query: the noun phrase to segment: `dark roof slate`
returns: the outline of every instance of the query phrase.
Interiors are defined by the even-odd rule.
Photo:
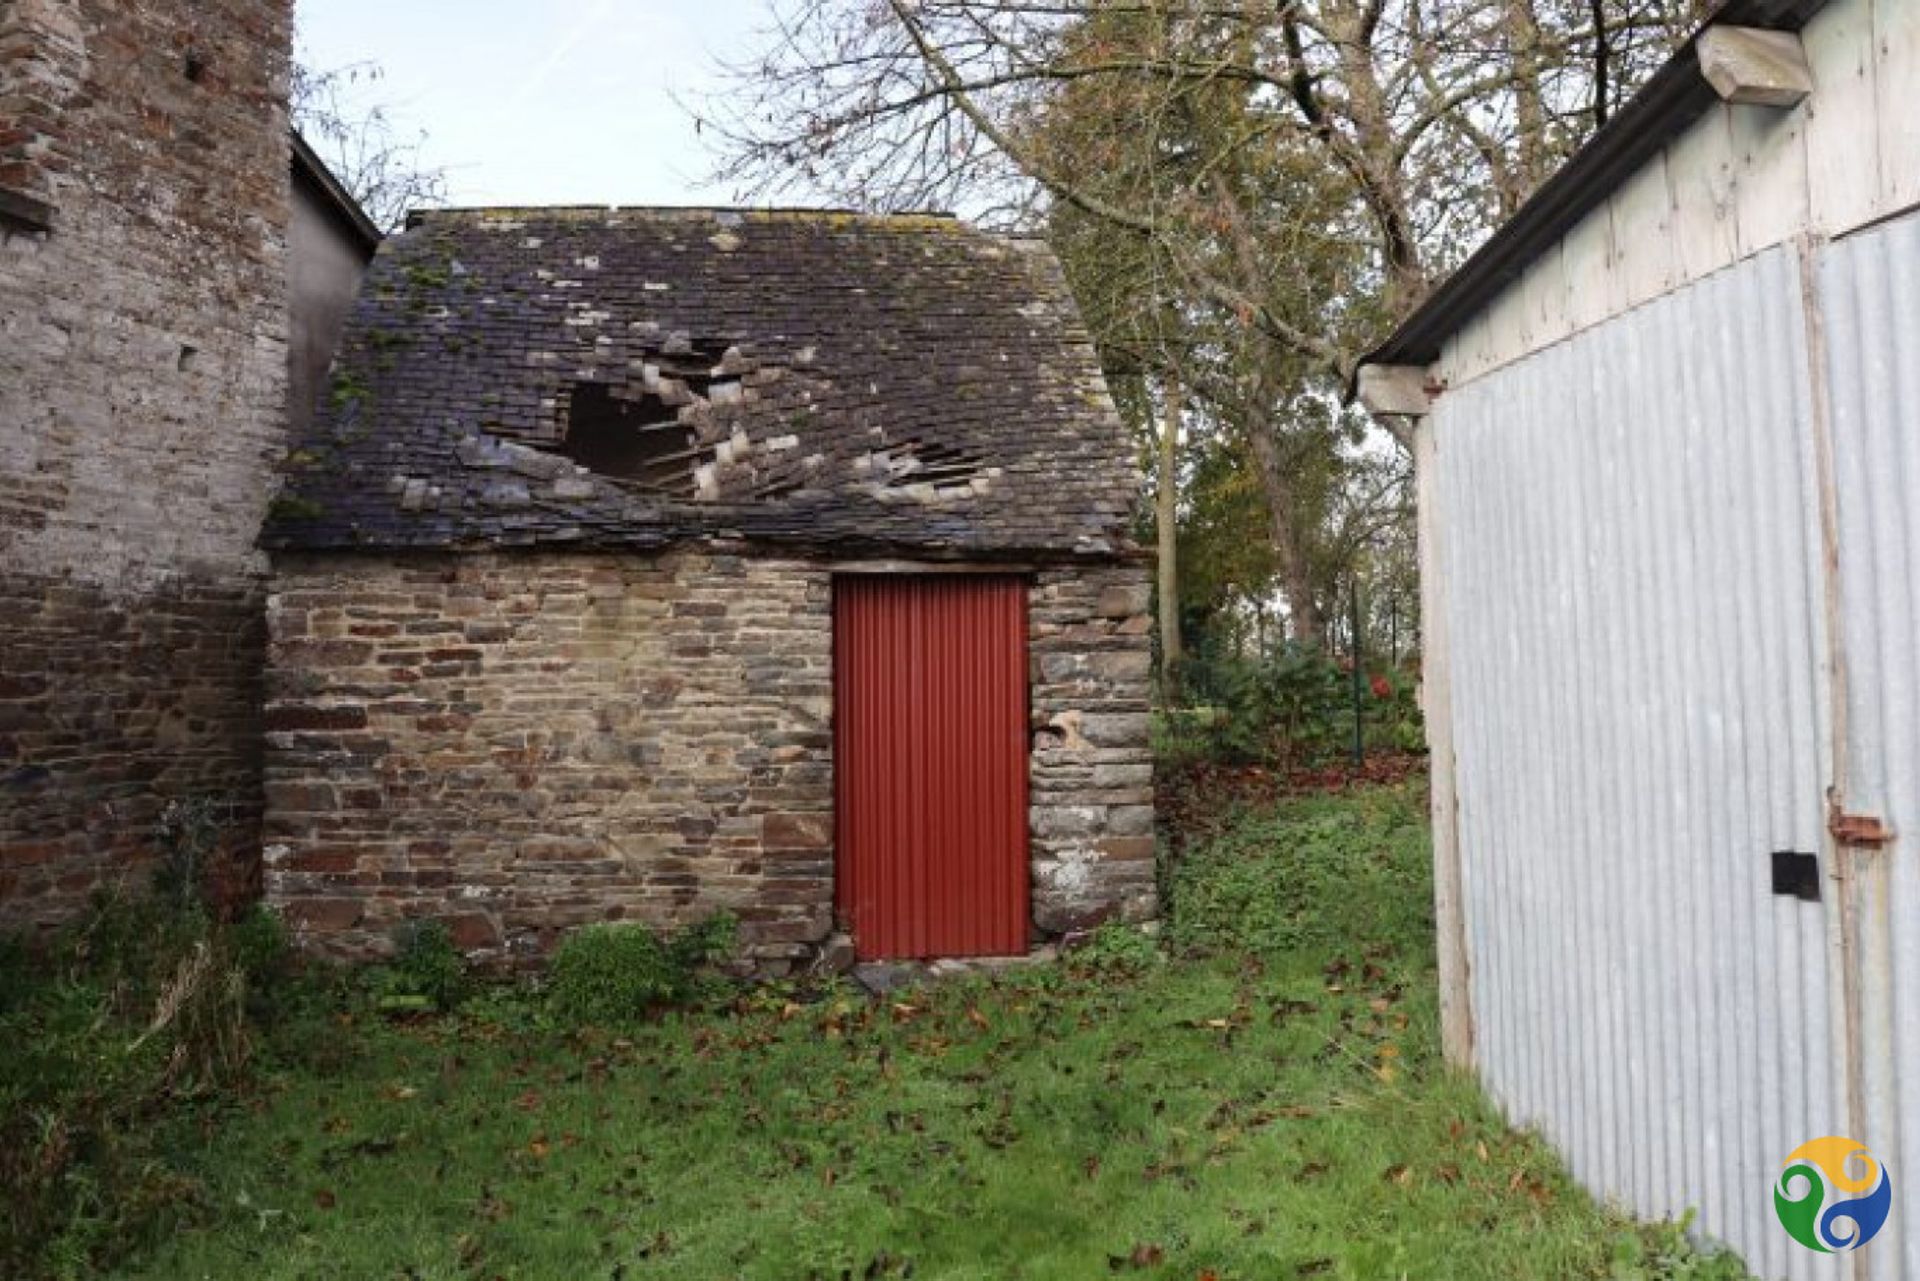
[[[438,211],[383,244],[367,275],[311,435],[294,449],[262,540],[270,549],[380,549],[563,545],[644,548],[711,538],[825,551],[902,551],[940,557],[1125,554],[1136,486],[1132,451],[1056,262],[1041,245],[988,235],[949,218],[828,213],[557,208]],[[685,483],[663,493],[583,469],[560,450],[576,385],[684,422],[692,434]]]

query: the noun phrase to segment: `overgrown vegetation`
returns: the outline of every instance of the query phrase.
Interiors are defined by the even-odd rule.
[[[395,956],[389,964],[372,968],[366,976],[378,1009],[388,1012],[436,1011],[445,1012],[455,1009],[467,993],[470,979],[466,959],[456,946],[446,925],[436,921],[407,922],[399,932]]]
[[[591,924],[568,935],[554,956],[551,969],[552,1000],[557,1014],[575,1023],[618,1027],[638,1022],[693,997],[701,967],[730,953],[735,943],[736,923],[730,915],[721,914],[690,924],[663,936],[635,923]]]
[[[217,812],[206,804],[170,806],[156,835],[161,853],[151,887],[118,885],[98,895],[90,913],[35,950],[16,940],[0,953],[0,1150],[0,1275],[84,1277],[207,1209],[200,1184],[172,1158],[165,1136],[179,1110],[219,1097],[243,1077],[275,985],[285,973],[286,939],[278,918],[257,908],[232,923],[218,923],[206,907],[205,880],[217,832]]]
[[[50,939],[0,943],[0,1140],[0,1277],[94,1277],[189,1225],[219,1223],[234,1207],[210,1191],[214,1182],[194,1149],[237,1108],[258,1103],[290,1073],[321,1083],[332,1070],[360,1061],[359,1036],[378,1042],[382,1023],[449,1015],[481,987],[444,925],[424,920],[402,927],[390,962],[360,970],[296,970],[283,921],[263,906],[222,921],[209,906],[208,878],[223,819],[214,803],[196,799],[168,806],[154,834],[158,857],[148,882],[116,884],[98,895],[86,915]],[[715,917],[658,940],[639,925],[597,930],[567,949],[569,979],[552,990],[485,987],[477,1027],[515,1026],[561,1037],[580,1019],[632,1024],[692,995],[702,967],[732,944],[732,919]]]
[[[1307,647],[1283,641],[1268,648],[1218,653],[1201,650],[1183,666],[1177,701],[1156,715],[1156,751],[1164,765],[1177,769],[1198,762],[1231,765],[1314,766],[1352,752],[1357,719],[1365,752],[1404,754],[1424,751],[1423,727],[1417,703],[1416,673],[1396,665],[1363,666],[1356,686],[1352,663]]]
[[[452,1013],[386,1017],[342,984],[326,998],[297,1003],[259,1039],[251,1084],[229,1103],[205,1101],[165,1128],[165,1149],[200,1190],[195,1222],[147,1248],[127,1272],[147,1277],[482,1276],[1069,1279],[1111,1275],[1227,1281],[1287,1277],[1740,1278],[1737,1263],[1699,1256],[1675,1228],[1635,1226],[1593,1205],[1539,1141],[1507,1131],[1472,1084],[1438,1062],[1421,800],[1416,786],[1396,786],[1221,812],[1176,870],[1164,942],[1111,926],[1057,963],[870,998],[836,982],[682,991],[698,1004],[636,1021],[568,1025],[557,1017],[559,988],[481,986]],[[672,942],[640,943],[634,930],[594,931],[571,949],[585,992],[612,993],[621,1012],[650,1008],[642,989],[626,987],[622,956],[691,958],[724,931],[712,924]]]

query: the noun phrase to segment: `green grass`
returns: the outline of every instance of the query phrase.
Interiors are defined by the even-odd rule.
[[[292,1018],[268,1043],[269,1066],[252,1096],[179,1128],[174,1155],[205,1182],[208,1214],[126,1273],[157,1277],[919,1278],[1419,1278],[1744,1277],[1734,1262],[1696,1258],[1675,1229],[1633,1226],[1593,1205],[1540,1142],[1507,1131],[1476,1089],[1438,1063],[1424,835],[1416,792],[1400,787],[1295,803],[1229,822],[1176,876],[1169,959],[1114,932],[1063,965],[953,984],[877,1004],[841,992],[803,1003],[776,989],[620,1035],[544,1028],[524,1001],[485,997],[460,1015],[397,1026],[365,1012]]]

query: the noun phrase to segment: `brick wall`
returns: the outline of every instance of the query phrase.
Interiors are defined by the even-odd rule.
[[[750,953],[772,968],[807,957],[833,930],[830,573],[804,562],[682,552],[656,558],[507,553],[411,557],[281,556],[269,607],[267,888],[314,949],[346,956],[380,952],[406,918],[442,918],[469,951],[494,959],[537,955],[564,929],[593,920],[685,921],[726,907],[742,917]],[[1033,587],[1031,620],[1037,750],[1032,763],[1036,920],[1047,929],[1152,912],[1151,768],[1146,750],[1145,570],[1128,567],[1043,573]]]
[[[286,152],[285,100],[291,7],[287,0],[13,0],[0,7],[0,189],[44,205],[46,230],[0,201],[0,928],[59,918],[103,875],[134,864],[165,796],[207,793],[230,803],[235,852],[257,848],[259,682],[264,561],[253,547],[284,441]]]
[[[1149,735],[1150,677],[1149,571],[1144,564],[1052,570],[1039,575],[1030,595],[1031,711],[1035,729],[1031,769],[1034,917],[1040,928],[1057,932],[1107,919],[1143,920],[1155,912],[1152,762]]]

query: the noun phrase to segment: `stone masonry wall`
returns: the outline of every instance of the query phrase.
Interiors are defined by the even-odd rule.
[[[254,547],[284,439],[289,0],[15,0],[0,6],[0,327],[0,929],[54,920],[71,911],[100,878],[134,867],[166,797],[205,794],[227,803],[234,850],[256,851],[264,561]],[[229,870],[244,881],[251,858]]]
[[[808,954],[832,929],[831,629],[828,573],[794,562],[683,552],[653,559],[541,553],[408,558],[284,557],[268,609],[272,663],[268,711],[266,888],[311,948],[348,956],[380,953],[405,918],[444,919],[463,948],[484,959],[543,953],[562,930],[590,921],[631,919],[662,926],[728,909],[740,916],[749,953],[767,963]]]
[[[1034,919],[1043,930],[1057,932],[1109,919],[1144,920],[1156,912],[1152,764],[1149,736],[1150,679],[1149,570],[1144,564],[1054,569],[1039,574],[1030,595],[1031,713],[1035,730],[1030,774]]]
[[[404,919],[439,918],[479,958],[513,961],[543,953],[563,930],[593,920],[637,920],[660,926],[730,909],[742,917],[749,954],[770,970],[807,958],[833,931],[831,574],[821,565],[685,551],[654,558],[545,553],[387,557],[282,555],[270,604],[266,888],[310,948],[347,957],[382,953]],[[1031,591],[1031,639],[1036,750],[1031,763],[1036,924],[1052,932],[1112,916],[1140,920],[1154,910],[1144,570],[1129,566],[1045,572]]]

